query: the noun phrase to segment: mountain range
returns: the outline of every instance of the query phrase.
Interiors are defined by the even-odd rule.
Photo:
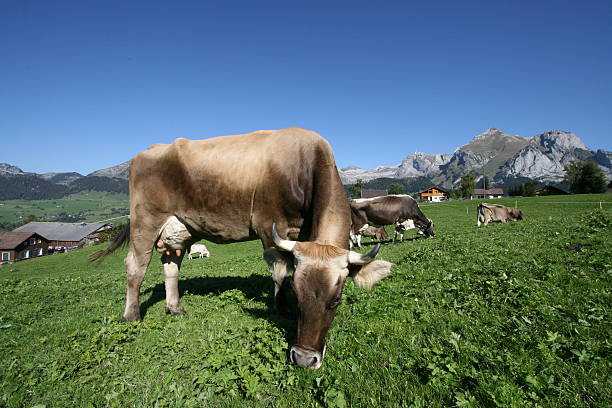
[[[564,167],[571,161],[593,160],[600,166],[608,179],[612,179],[612,152],[601,150],[595,151],[586,147],[580,138],[573,133],[559,130],[553,130],[528,138],[510,135],[496,128],[491,128],[471,139],[469,143],[457,148],[453,153],[431,154],[418,152],[410,154],[397,166],[379,166],[371,170],[365,170],[355,166],[351,166],[338,170],[344,184],[352,184],[359,180],[368,181],[381,178],[398,179],[417,177],[427,177],[432,183],[448,188],[456,187],[460,182],[461,175],[474,172],[479,178],[486,175],[494,184],[507,186],[529,181],[537,181],[543,183],[560,183],[564,176]]]
[[[475,137],[468,143],[455,149],[453,153],[430,154],[417,152],[410,154],[397,166],[379,166],[368,171],[355,166],[344,167],[338,171],[344,184],[353,184],[359,179],[382,187],[395,180],[403,180],[404,184],[419,189],[434,184],[447,188],[457,187],[463,174],[474,173],[480,178],[485,175],[497,186],[510,186],[528,181],[537,181],[543,183],[559,183],[563,180],[565,166],[572,161],[593,160],[601,167],[608,180],[612,180],[612,152],[587,148],[579,137],[569,131],[553,130],[528,138],[510,135],[496,128],[491,128]],[[128,189],[129,160],[118,165],[93,172],[85,176],[75,172],[41,174],[24,172],[18,167],[5,163],[0,163],[0,200],[19,199],[52,199],[83,190],[109,191],[127,193]]]
[[[127,179],[129,167],[129,161],[111,168],[96,171],[85,176],[75,172],[55,173],[48,173],[40,174],[22,171],[19,167],[5,163],[0,163],[0,200],[23,199],[29,200],[46,199],[56,199],[76,192],[89,190],[128,193],[128,184]]]

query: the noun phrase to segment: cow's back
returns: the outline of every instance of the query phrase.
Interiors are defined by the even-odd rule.
[[[290,128],[281,130],[261,131],[239,135],[225,136],[202,140],[177,139],[171,144],[153,146],[135,157],[132,161],[130,172],[130,202],[146,206],[146,210],[161,217],[176,215],[202,237],[219,242],[230,242],[257,238],[260,233],[258,228],[269,228],[273,221],[287,224],[299,230],[303,223],[299,218],[316,205],[320,217],[326,212],[325,203],[313,199],[313,185],[315,178],[322,179],[328,178],[332,185],[329,189],[337,188],[334,181],[342,188],[329,144],[315,132],[299,128]],[[319,189],[320,196],[333,196]],[[347,209],[344,217],[349,218],[348,204]]]

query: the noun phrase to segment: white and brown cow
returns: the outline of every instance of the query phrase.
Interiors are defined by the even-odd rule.
[[[485,227],[490,222],[500,222],[505,223],[505,222],[522,220],[523,216],[521,210],[517,208],[507,207],[502,205],[496,204],[481,203],[477,208],[477,226],[480,227],[483,223]]]
[[[396,232],[394,236],[395,241],[398,231],[402,226],[416,225],[423,234],[427,237],[432,237],[435,235],[433,227],[433,221],[425,216],[414,199],[408,195],[389,195],[367,199],[356,199],[350,200],[352,228],[351,231],[351,240],[359,241],[356,237],[360,234],[364,227],[374,225],[378,226],[391,225],[396,225]],[[409,220],[413,223],[404,223]]]
[[[293,271],[293,286],[299,306],[297,342],[289,351],[291,361],[301,367],[316,369],[321,366],[325,352],[325,338],[340,304],[346,278],[350,276],[359,286],[370,287],[389,273],[391,264],[383,260],[373,261],[379,247],[364,255],[348,250],[348,238],[351,225],[351,213],[329,144],[315,132],[300,127],[199,140],[176,139],[172,144],[156,144],[132,159],[129,180],[131,221],[121,235],[105,250],[96,254],[98,259],[114,251],[124,242],[130,240],[130,247],[125,263],[128,272],[126,305],[123,317],[127,321],[140,320],[139,290],[154,249],[162,253],[166,292],[166,311],[176,316],[185,313],[180,303],[178,288],[179,269],[186,249],[194,242],[204,239],[218,244],[260,239],[264,249],[263,256],[272,274],[277,307],[285,308],[283,281],[289,271]]]

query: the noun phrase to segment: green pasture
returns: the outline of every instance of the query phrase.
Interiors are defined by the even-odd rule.
[[[56,216],[61,213],[82,216],[86,222],[100,221],[120,216],[129,213],[129,200],[127,194],[107,192],[84,191],[58,199],[50,200],[10,200],[0,201],[0,223],[13,223],[21,221],[30,215],[34,215],[41,221],[53,221]]]
[[[435,221],[437,236],[432,239],[417,238],[411,230],[403,244],[384,244],[378,257],[394,263],[392,274],[367,293],[348,281],[339,311],[327,339],[328,351],[322,367],[316,371],[300,369],[287,362],[287,350],[295,338],[295,322],[270,310],[272,285],[257,242],[223,245],[208,244],[211,258],[184,261],[180,286],[186,315],[176,318],[164,314],[164,289],[161,265],[156,258],[148,272],[141,295],[142,323],[122,323],[125,290],[124,249],[95,266],[85,260],[92,248],[0,266],[0,407],[575,407],[608,407],[612,405],[611,354],[612,195],[576,195],[517,199],[526,217],[522,222],[476,227],[476,200],[423,205],[424,213]],[[514,206],[515,199],[495,201]]]

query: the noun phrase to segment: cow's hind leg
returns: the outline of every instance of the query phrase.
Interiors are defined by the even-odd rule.
[[[156,245],[157,250],[162,253],[162,260],[164,272],[164,279],[166,294],[166,312],[173,315],[181,315],[186,313],[180,303],[178,284],[180,267],[186,250],[188,249],[193,241],[193,237],[184,224],[177,218],[173,216],[166,221],[162,227]]]
[[[184,256],[184,251],[178,250],[174,250],[167,254],[162,255],[162,260],[164,272],[164,279],[166,294],[166,313],[173,315],[182,315],[186,313],[180,303],[178,284],[181,263]]]
[[[142,240],[143,235],[139,235],[134,234],[131,240],[131,246],[124,262],[127,269],[127,289],[125,309],[123,316],[124,320],[129,322],[136,321],[141,319],[139,298],[140,288],[146,272],[147,268],[152,256],[152,247],[155,237],[155,231],[151,236],[150,240]],[[137,237],[140,239],[133,239]]]
[[[274,282],[274,300],[277,311],[281,313],[289,313],[286,291],[283,285],[284,280],[287,275],[289,270],[293,270],[293,261],[292,256],[293,255],[281,252],[274,248],[269,248],[264,251],[263,257],[267,264],[273,280]]]

